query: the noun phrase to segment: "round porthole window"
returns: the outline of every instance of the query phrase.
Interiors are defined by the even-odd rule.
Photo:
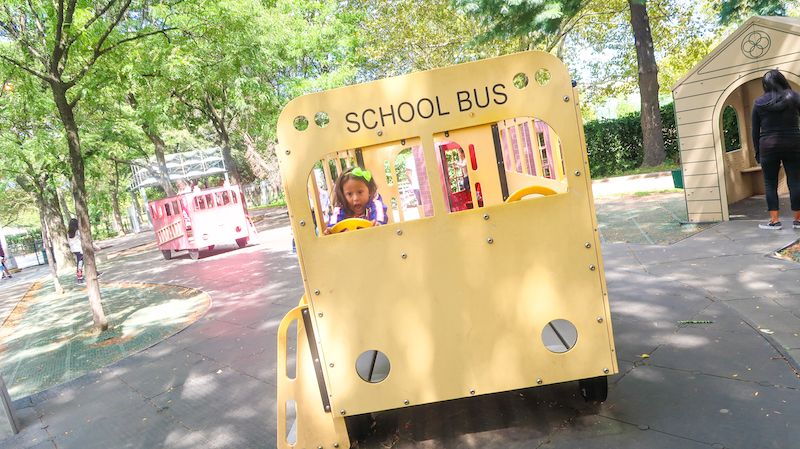
[[[578,339],[577,328],[570,322],[563,319],[558,319],[549,322],[544,328],[542,332],[542,341],[546,348],[552,352],[557,353],[565,353],[574,347]]]
[[[377,383],[381,382],[387,378],[390,372],[391,366],[389,359],[384,353],[376,350],[368,350],[359,355],[356,361],[356,371],[360,378],[365,381],[371,383]]]
[[[529,83],[529,79],[527,75],[523,73],[518,73],[513,77],[512,81],[514,86],[518,89],[524,89]]]

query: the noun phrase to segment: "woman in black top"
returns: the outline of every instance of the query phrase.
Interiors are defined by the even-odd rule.
[[[779,169],[783,162],[790,194],[791,209],[794,213],[793,228],[800,228],[800,95],[791,89],[784,76],[777,70],[769,70],[762,79],[764,95],[755,100],[751,115],[752,133],[756,161],[761,164],[765,183],[766,197],[770,218],[769,222],[758,224],[761,229],[783,229],[779,219],[779,206],[777,190]]]

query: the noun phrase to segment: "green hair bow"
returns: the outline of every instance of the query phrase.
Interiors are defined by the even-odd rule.
[[[368,183],[370,181],[372,176],[370,172],[366,170],[363,170],[359,167],[355,167],[352,172],[352,173],[355,177],[356,176],[364,178]]]

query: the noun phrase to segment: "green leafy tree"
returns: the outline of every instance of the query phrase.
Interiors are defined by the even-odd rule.
[[[516,41],[505,36],[487,37],[480,42],[473,42],[473,37],[487,33],[487,27],[478,17],[461,13],[450,5],[450,0],[411,0],[399,2],[388,2],[380,0],[358,0],[348,3],[348,8],[362,23],[355,36],[357,40],[356,57],[361,68],[359,78],[370,80],[428,70],[500,55],[527,48],[529,43],[520,38]]]
[[[619,15],[624,10],[619,1],[604,2],[567,0],[545,0],[526,2],[518,2],[511,0],[454,0],[463,11],[483,17],[490,29],[484,36],[506,35],[511,36],[530,36],[533,42],[550,42],[549,48],[558,48],[558,57],[563,57],[563,48],[571,34],[577,34],[583,23],[592,21],[598,17]],[[648,2],[644,0],[627,0],[627,10],[633,38],[633,52],[628,48],[625,53],[636,55],[638,85],[641,96],[641,116],[644,139],[644,166],[660,165],[665,159],[664,144],[661,132],[662,125],[658,105],[658,68],[648,12]],[[614,29],[600,29],[598,33],[610,33]]]
[[[89,221],[85,183],[84,157],[76,114],[76,110],[82,98],[100,85],[109,81],[95,76],[95,70],[112,55],[116,56],[128,44],[168,30],[167,20],[157,12],[168,14],[172,11],[168,3],[151,3],[145,0],[108,0],[97,2],[86,0],[57,0],[50,2],[35,0],[12,0],[6,2],[0,12],[0,36],[4,41],[0,51],[0,58],[5,64],[15,66],[41,81],[51,91],[67,143],[72,175],[72,192],[79,224],[84,255],[88,297],[96,331],[107,330],[108,324],[102,306]]]
[[[519,38],[521,46],[518,50],[527,50],[537,48],[550,52],[555,50],[558,57],[562,59],[565,40],[572,29],[580,23],[583,10],[590,4],[590,0],[534,0],[526,1],[504,0],[453,0],[453,4],[462,11],[480,18],[486,30],[478,38],[479,43],[498,38]]]
[[[293,97],[309,91],[341,86],[354,71],[346,59],[348,46],[348,26],[341,18],[338,3],[333,1],[281,0],[268,4],[252,0],[225,0],[206,4],[180,24],[182,35],[172,41],[174,45],[165,56],[164,75],[171,86],[171,94],[182,103],[182,116],[187,117],[188,127],[210,125],[222,150],[224,161],[234,182],[241,185],[243,179],[233,153],[242,141],[249,159],[257,161],[257,146],[266,144],[259,141],[259,136],[274,136],[274,127],[281,108]]]
[[[724,0],[718,4],[718,11],[720,23],[724,25],[728,25],[743,21],[753,15],[776,16],[785,16],[787,13],[787,3],[797,4],[794,2],[788,2],[772,0]]]
[[[67,238],[58,201],[57,187],[63,183],[70,171],[62,139],[57,138],[62,131],[60,124],[54,113],[52,98],[48,97],[39,84],[28,78],[18,76],[18,71],[13,68],[6,73],[7,84],[10,88],[0,100],[0,151],[4,156],[0,161],[0,173],[15,184],[30,194],[37,209],[42,225],[49,229],[54,253],[49,255],[48,260],[55,276],[56,265],[62,269],[74,266],[74,260],[67,243]],[[56,280],[56,291],[60,290],[60,286]]]

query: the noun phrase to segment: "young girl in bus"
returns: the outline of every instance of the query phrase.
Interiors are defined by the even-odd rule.
[[[336,181],[333,193],[333,209],[328,226],[322,233],[326,235],[331,233],[331,228],[340,221],[350,218],[362,218],[371,222],[372,227],[388,223],[387,207],[383,202],[381,196],[377,192],[377,185],[370,172],[357,167],[345,171]]]

